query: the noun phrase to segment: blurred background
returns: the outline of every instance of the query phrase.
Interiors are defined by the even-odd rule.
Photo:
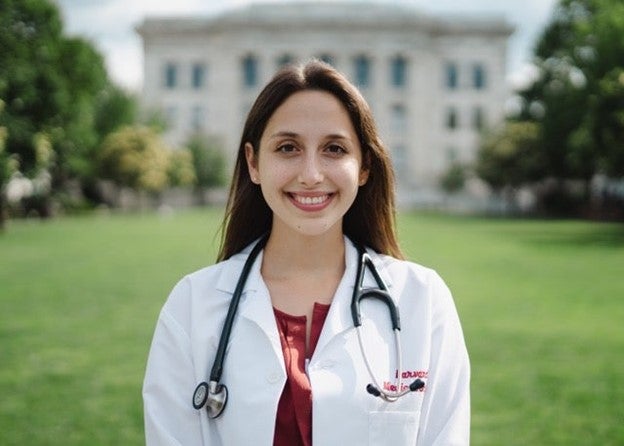
[[[398,219],[402,245],[409,258],[438,270],[452,288],[465,332],[473,369],[473,445],[624,445],[623,329],[624,201],[624,3],[620,0],[307,1],[183,0],[1,0],[0,5],[0,444],[143,444],[140,387],[153,326],[167,292],[182,275],[214,261],[226,191],[245,116],[260,89],[281,66],[317,58],[333,65],[355,83],[369,102],[395,165],[400,209]]]
[[[356,83],[370,103],[396,167],[401,208],[442,209],[463,212],[576,216],[604,219],[622,218],[624,156],[622,152],[622,25],[618,17],[620,2],[594,1],[365,1],[198,2],[142,2],[59,0],[52,2],[6,2],[3,11],[3,64],[0,88],[2,136],[2,216],[48,215],[93,207],[132,209],[159,206],[181,207],[221,202],[247,110],[262,87],[281,65],[319,58],[335,66]]]

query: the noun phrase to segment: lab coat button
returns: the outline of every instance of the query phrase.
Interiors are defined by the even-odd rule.
[[[274,373],[270,373],[267,377],[267,381],[271,384],[274,384],[280,381],[281,377],[281,374],[278,372],[272,372]]]

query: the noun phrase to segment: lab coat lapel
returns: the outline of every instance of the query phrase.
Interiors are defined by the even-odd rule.
[[[269,293],[260,274],[263,255],[263,250],[255,260],[247,278],[234,324],[246,322],[256,324],[269,340],[275,353],[283,368],[283,355]],[[228,261],[227,269],[220,279],[216,287],[232,294],[233,293],[245,262],[251,250],[255,243],[253,243]]]
[[[283,354],[280,340],[269,292],[260,274],[263,252],[261,252],[251,270],[239,309],[241,320],[256,324],[269,340],[275,354],[283,369]]]

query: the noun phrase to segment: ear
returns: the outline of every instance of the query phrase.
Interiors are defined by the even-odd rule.
[[[260,184],[258,167],[258,163],[257,156],[251,143],[245,143],[245,153],[249,174],[252,182],[256,184]]]
[[[369,176],[370,171],[368,168],[362,167],[360,170],[359,179],[359,183],[358,181],[359,186],[363,186],[367,183]]]
[[[360,168],[359,179],[358,183],[360,187],[365,185],[367,182],[369,177],[370,171],[370,156],[367,152],[363,157],[362,164]]]

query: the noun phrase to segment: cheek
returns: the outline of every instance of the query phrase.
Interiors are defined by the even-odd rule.
[[[261,180],[261,184],[271,185],[278,186],[288,181],[293,174],[284,166],[279,163],[271,163],[266,160],[263,164],[262,161],[259,165],[259,175]]]
[[[361,167],[359,162],[357,160],[353,160],[340,165],[336,171],[336,175],[340,180],[342,184],[346,186],[350,185],[357,188],[359,184]]]

